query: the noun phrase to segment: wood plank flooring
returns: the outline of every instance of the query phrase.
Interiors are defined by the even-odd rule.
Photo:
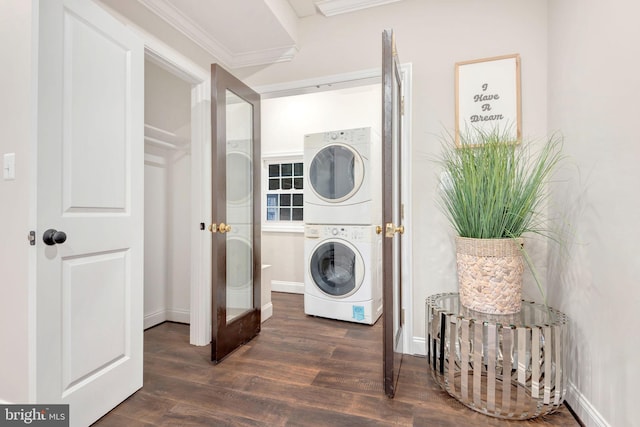
[[[189,325],[165,323],[145,332],[144,371],[144,387],[93,425],[102,427],[173,426],[422,426],[430,427],[463,426],[580,426],[566,407],[553,414],[531,421],[506,421],[482,415],[465,407],[439,388],[432,378],[424,358],[405,355],[395,399],[389,399],[383,394],[382,373],[382,321],[370,326],[312,317],[304,315],[302,295],[273,293],[273,317],[264,323],[260,335],[216,366],[209,361],[210,347],[189,346]]]

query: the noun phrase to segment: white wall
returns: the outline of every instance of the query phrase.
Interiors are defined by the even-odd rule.
[[[304,149],[304,134],[360,127],[374,127],[380,133],[381,121],[381,86],[378,84],[366,86],[262,100],[261,112],[262,156],[268,156],[283,153],[298,153],[302,156]],[[271,272],[273,282],[284,282],[284,286],[296,286],[301,289],[304,282],[304,234],[300,232],[277,232],[263,231],[262,238],[262,263],[272,265]],[[275,283],[275,290],[283,285]]]
[[[146,60],[145,65],[145,265],[144,315],[146,327],[168,320],[188,323],[190,307],[190,243],[191,225],[190,213],[191,199],[189,139],[190,133],[190,85],[152,63]],[[166,145],[159,145],[153,141],[158,140]]]
[[[190,175],[191,157],[189,153],[182,152],[173,154],[169,182],[169,192],[168,209],[170,228],[166,231],[170,233],[168,244],[168,275],[167,300],[168,320],[189,323],[190,303],[190,260],[191,256],[190,245],[191,230],[198,225],[192,223],[190,216],[191,209],[191,184]]]
[[[567,230],[575,234],[568,242],[566,254],[550,253],[550,274],[554,286],[550,288],[550,301],[568,314],[571,320],[569,329],[572,391],[568,400],[586,425],[639,426],[640,422],[636,408],[640,370],[637,360],[640,348],[637,332],[640,328],[640,258],[638,254],[640,206],[638,187],[640,183],[640,138],[637,127],[640,90],[638,47],[640,43],[640,27],[637,22],[640,6],[633,0],[602,2],[595,0],[566,0],[549,3],[549,129],[563,132],[569,164],[553,188],[554,212],[566,217]]]
[[[250,85],[257,86],[377,68],[381,68],[381,32],[387,27],[395,30],[400,62],[413,64],[413,110],[411,135],[412,141],[412,210],[413,220],[411,261],[413,278],[414,348],[408,352],[424,352],[425,297],[433,293],[456,290],[453,232],[435,204],[435,191],[437,187],[436,167],[432,160],[440,151],[439,138],[445,130],[454,129],[454,64],[458,61],[515,53],[520,53],[522,62],[522,96],[523,133],[527,138],[545,135],[547,127],[547,3],[543,1],[511,0],[489,0],[480,2],[467,0],[435,1],[406,0],[393,4],[328,18],[319,15],[301,19],[299,31],[300,51],[291,62],[237,70],[236,74]],[[539,298],[535,284],[527,279],[526,290],[528,295]],[[546,258],[543,252],[536,262],[545,264]]]
[[[144,169],[145,181],[145,201],[144,205],[145,211],[144,231],[145,239],[144,264],[144,324],[145,328],[166,320],[167,299],[166,295],[167,283],[167,271],[166,264],[167,256],[166,233],[163,231],[168,229],[167,216],[167,179],[166,162],[163,151],[153,156],[148,148],[145,157],[145,165]]]
[[[0,55],[3,59],[3,65],[0,69],[0,127],[2,134],[0,141],[0,165],[5,153],[16,153],[16,180],[5,182],[0,174],[0,223],[3,229],[0,247],[0,343],[0,402],[29,402],[29,365],[28,354],[30,335],[30,312],[29,297],[34,277],[29,271],[29,256],[35,256],[35,247],[29,246],[27,239],[28,231],[36,229],[29,207],[35,172],[32,167],[34,116],[32,112],[35,87],[32,81],[35,54],[32,50],[32,30],[32,5],[30,1],[18,0],[5,0],[0,3]]]
[[[265,99],[262,102],[261,120],[262,132],[262,149],[263,155],[275,154],[285,152],[294,152],[303,153],[304,134],[322,132],[333,130],[374,126],[380,133],[381,121],[381,90],[379,84],[371,85],[277,98]]]
[[[184,140],[190,138],[190,121],[191,109],[190,84],[180,79],[149,60],[145,60],[145,125],[150,125],[183,139],[183,144],[189,142]]]

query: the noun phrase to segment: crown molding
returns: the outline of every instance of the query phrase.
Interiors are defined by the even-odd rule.
[[[294,57],[298,50],[295,44],[288,46],[243,53],[234,53],[204,30],[191,19],[166,0],[137,0],[140,3],[214,57],[223,66],[230,69],[288,61]]]
[[[233,59],[234,68],[238,68],[259,65],[290,61],[294,58],[298,51],[297,46],[288,46],[256,51],[235,55]]]
[[[195,43],[211,54],[223,65],[228,67],[232,65],[233,59],[232,53],[216,40],[208,34],[199,26],[189,18],[168,2],[164,0],[137,0],[143,5]]]
[[[328,17],[346,13],[348,13],[364,9],[397,2],[402,0],[321,0],[315,2],[315,5],[322,14]]]

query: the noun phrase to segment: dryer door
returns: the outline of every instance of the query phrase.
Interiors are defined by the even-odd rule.
[[[227,169],[227,182],[226,186],[227,194],[227,201],[228,205],[245,207],[250,203],[252,194],[251,190],[252,184],[250,177],[245,171],[251,170],[252,165],[252,161],[250,148],[251,140],[233,140],[227,142],[227,151],[226,155]],[[240,221],[246,223],[250,221]]]
[[[313,158],[309,167],[309,180],[311,187],[315,194],[323,200],[330,203],[337,203],[345,201],[354,195],[360,187],[364,179],[364,170],[362,158],[355,149],[347,145],[341,144],[331,144],[320,150]]]
[[[352,245],[345,241],[331,240],[327,240],[316,247],[313,251],[309,262],[310,274],[315,284],[321,291],[330,296],[338,298],[343,298],[351,295],[358,290],[362,283],[364,278],[364,263],[362,258],[358,251]]]

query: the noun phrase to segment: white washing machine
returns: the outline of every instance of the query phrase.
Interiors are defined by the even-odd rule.
[[[225,234],[227,250],[226,255],[227,305],[227,309],[232,311],[237,310],[242,311],[253,306],[253,257],[252,226],[244,224],[231,223],[231,230]]]
[[[251,178],[252,174],[252,141],[248,139],[227,141],[226,154],[227,181],[226,183],[227,205],[227,222],[239,224],[248,224],[251,222],[253,213],[252,204],[252,182]]]
[[[379,135],[374,129],[368,127],[305,135],[304,148],[305,177],[304,194],[304,206],[305,224],[346,224],[360,225],[381,224],[381,144]]]
[[[304,309],[306,314],[340,320],[373,325],[382,314],[382,285],[381,274],[382,236],[375,233],[375,226],[331,225],[307,225],[305,227],[305,280]]]

